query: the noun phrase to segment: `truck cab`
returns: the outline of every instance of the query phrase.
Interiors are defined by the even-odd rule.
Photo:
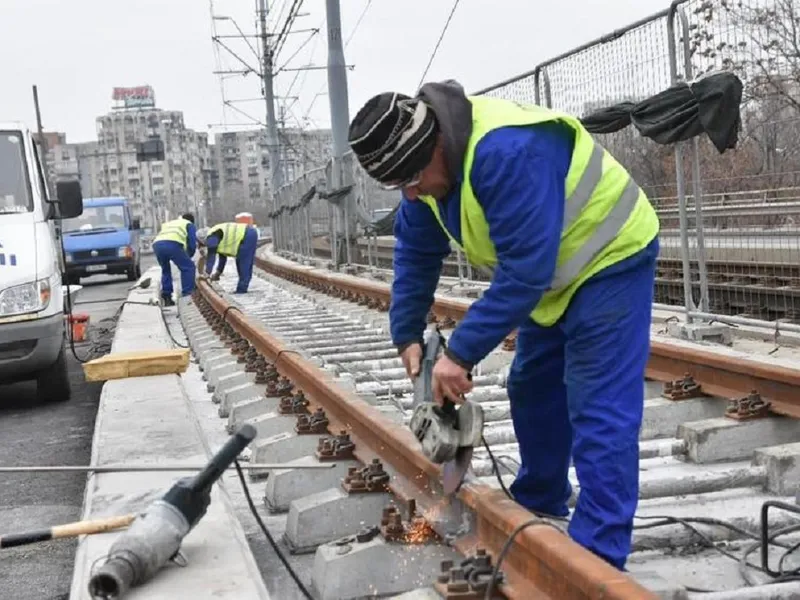
[[[136,281],[141,275],[140,262],[140,220],[132,216],[128,199],[121,197],[103,197],[83,199],[83,212],[79,217],[63,220],[63,230],[67,280],[71,284],[78,284],[81,278],[99,274],[117,275],[126,274],[129,281]]]
[[[79,182],[62,182],[57,185],[57,199],[50,199],[40,157],[41,153],[30,131],[21,123],[0,123],[0,383],[4,384],[21,380],[36,379],[38,398],[43,401],[66,400],[71,395],[66,358],[66,330],[59,235],[56,226],[61,217],[79,216],[83,207]]]

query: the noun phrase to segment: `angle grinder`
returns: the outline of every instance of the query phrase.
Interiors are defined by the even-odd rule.
[[[474,447],[481,443],[484,420],[483,410],[479,404],[467,400],[458,406],[450,399],[445,398],[441,407],[433,399],[432,371],[436,361],[446,346],[445,340],[438,328],[426,331],[426,339],[423,344],[423,355],[418,376],[414,381],[414,394],[413,411],[409,426],[421,445],[423,454],[434,463],[442,465],[442,480],[443,490],[446,495],[451,495],[458,491],[470,466]]]

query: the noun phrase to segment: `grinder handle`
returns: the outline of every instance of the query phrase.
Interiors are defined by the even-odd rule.
[[[455,403],[450,399],[445,397],[443,400],[443,403],[441,407],[437,407],[438,413],[439,411],[442,416],[446,416],[451,418],[457,422],[457,408]],[[467,378],[472,382],[472,375],[471,371],[467,373]]]

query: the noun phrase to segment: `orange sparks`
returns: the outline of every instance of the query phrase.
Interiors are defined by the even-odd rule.
[[[404,542],[410,544],[425,544],[437,535],[427,520],[421,517],[415,517],[408,525],[404,534],[403,539]]]

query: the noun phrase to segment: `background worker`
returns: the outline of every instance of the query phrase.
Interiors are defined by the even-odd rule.
[[[152,245],[153,250],[161,269],[161,294],[164,306],[173,306],[173,283],[170,263],[174,263],[180,271],[181,277],[181,296],[191,295],[195,287],[195,268],[192,261],[197,245],[196,228],[193,214],[185,213],[179,218],[163,223]]]
[[[473,264],[493,269],[492,283],[451,334],[446,352],[433,369],[435,399],[449,398],[456,402],[473,387],[467,373],[517,327],[516,352],[507,385],[522,464],[510,491],[518,503],[537,512],[566,517],[572,490],[567,476],[572,455],[581,490],[568,530],[573,539],[620,569],[624,567],[631,545],[632,523],[638,500],[638,438],[644,404],[644,374],[648,353],[659,223],[651,204],[624,168],[597,143],[576,118],[539,107],[486,97],[468,97],[456,82],[425,84],[414,99],[394,92],[372,97],[352,120],[349,143],[367,173],[388,189],[401,189],[403,197],[395,220],[394,275],[390,313],[391,334],[410,376],[418,374],[425,320],[451,240],[459,246]]]
[[[235,293],[247,293],[252,274],[258,238],[258,233],[255,228],[243,223],[230,222],[216,225],[208,230],[205,242],[207,249],[206,274],[211,276],[211,280],[218,280],[224,270],[228,257],[235,257],[238,276],[238,281]],[[218,255],[218,263],[216,272],[212,275],[212,269],[214,265],[216,255]]]

